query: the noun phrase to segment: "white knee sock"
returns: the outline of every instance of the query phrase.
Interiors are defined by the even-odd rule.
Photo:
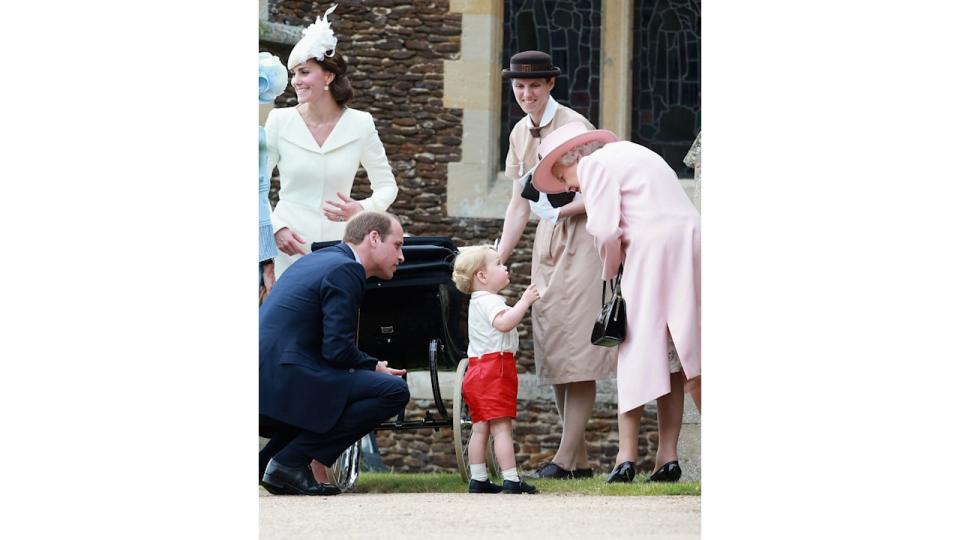
[[[509,480],[515,482],[521,481],[518,475],[516,467],[508,469],[502,471],[502,475],[505,480]]]
[[[471,479],[483,482],[488,480],[487,468],[485,462],[480,464],[470,464]]]

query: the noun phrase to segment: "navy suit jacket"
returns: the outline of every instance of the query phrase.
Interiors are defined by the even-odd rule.
[[[329,431],[339,418],[347,403],[347,392],[352,374],[359,369],[372,370],[376,368],[377,359],[360,351],[356,345],[358,314],[365,289],[366,277],[362,265],[356,261],[350,248],[342,243],[306,255],[288,268],[275,285],[260,310],[259,339],[259,413],[276,420],[318,433]]]

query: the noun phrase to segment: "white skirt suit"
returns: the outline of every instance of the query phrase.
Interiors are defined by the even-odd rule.
[[[271,216],[274,234],[285,226],[297,232],[305,239],[305,248],[309,253],[311,242],[338,240],[342,239],[346,223],[328,220],[323,213],[324,200],[340,201],[337,192],[349,195],[359,166],[363,166],[370,180],[373,193],[371,197],[358,201],[365,210],[385,211],[396,199],[398,188],[372,116],[368,113],[345,107],[340,120],[320,147],[295,107],[271,110],[265,124],[268,170],[271,175],[275,166],[279,168],[280,178],[279,201]],[[277,278],[298,258],[279,253],[275,260],[275,270]]]

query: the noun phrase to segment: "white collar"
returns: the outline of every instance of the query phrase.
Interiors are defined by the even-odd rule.
[[[543,127],[550,123],[554,117],[559,105],[552,96],[548,96],[548,101],[541,119],[539,127]],[[526,116],[528,129],[534,127],[532,119],[529,114]]]
[[[313,152],[324,154],[362,137],[365,133],[364,128],[365,124],[361,121],[362,114],[355,110],[347,107],[324,142],[322,147],[318,145],[302,117],[294,106],[280,110],[289,110],[290,117],[289,121],[294,123],[291,129],[285,130],[283,137],[300,147]]]
[[[493,295],[495,294],[488,291],[479,290],[481,291],[473,291],[471,294],[471,299],[474,298],[481,296],[489,295]]]
[[[362,265],[362,261],[358,253],[349,243],[345,242],[344,242],[347,247],[351,250],[356,261]]]

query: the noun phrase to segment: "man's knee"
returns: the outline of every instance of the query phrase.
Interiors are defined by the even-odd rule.
[[[387,401],[400,407],[405,406],[408,402],[410,398],[410,394],[407,382],[397,376],[387,388],[382,397]]]

